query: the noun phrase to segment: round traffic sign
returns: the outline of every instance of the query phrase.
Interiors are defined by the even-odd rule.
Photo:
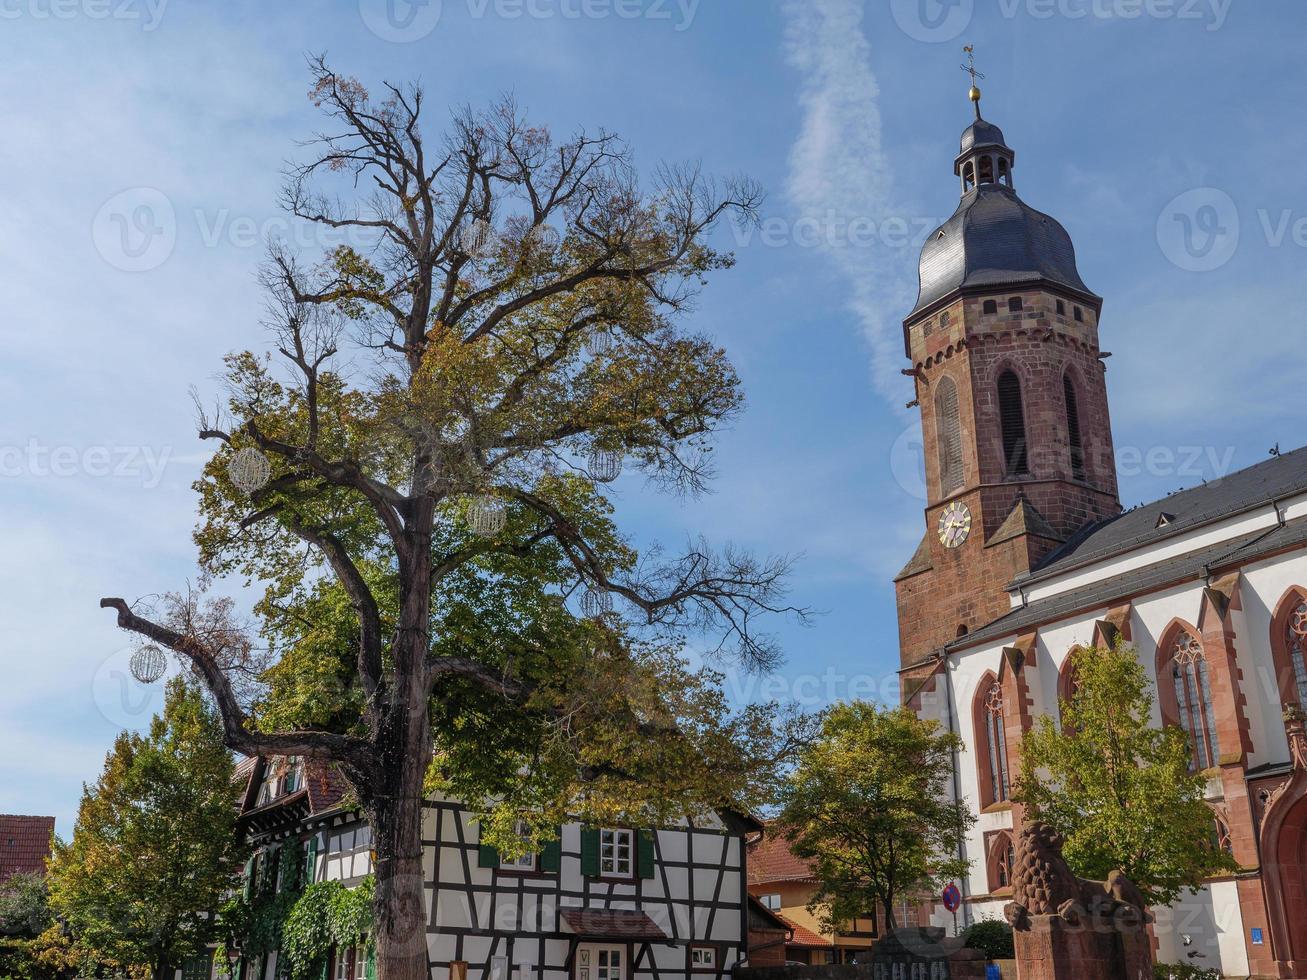
[[[961,894],[956,884],[950,883],[943,891],[942,896],[942,900],[945,907],[949,912],[956,912],[960,906],[961,902]]]

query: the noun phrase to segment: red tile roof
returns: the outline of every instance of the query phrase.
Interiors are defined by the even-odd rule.
[[[648,939],[667,940],[667,935],[644,911],[579,908],[560,908],[559,913],[572,931],[582,937],[601,939]]]
[[[309,794],[311,814],[319,814],[335,808],[346,795],[350,788],[335,764],[316,760],[308,760],[305,764],[305,781]]]
[[[55,818],[51,816],[0,815],[0,882],[15,874],[24,873],[44,874],[46,858],[50,855],[52,838],[55,826]]]
[[[797,923],[778,913],[778,918],[782,919],[793,931],[791,938],[787,941],[787,945],[810,947],[833,947],[834,943],[831,939],[823,936]]]
[[[810,881],[814,878],[809,864],[792,853],[788,840],[770,824],[758,842],[750,848],[748,856],[748,880],[753,884],[787,881]]]

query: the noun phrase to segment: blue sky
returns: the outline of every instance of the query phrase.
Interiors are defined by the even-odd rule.
[[[192,482],[209,449],[195,438],[188,387],[212,394],[224,352],[262,343],[256,275],[265,232],[295,235],[274,209],[280,166],[314,125],[303,57],[317,51],[366,82],[422,78],[432,112],[513,90],[535,119],[559,130],[605,126],[628,138],[644,171],[662,161],[701,160],[708,172],[752,174],[769,190],[762,230],[721,230],[739,261],[704,292],[693,321],[728,346],[749,394],[748,413],[719,443],[716,492],[693,502],[655,498],[636,478],[618,483],[619,506],[638,540],[678,541],[694,530],[764,551],[802,554],[792,598],[824,612],[809,629],[777,623],[790,660],[775,679],[730,678],[737,697],[892,696],[897,644],[891,580],[923,533],[918,465],[898,323],[915,298],[915,257],[922,237],[957,205],[951,158],[970,115],[960,46],[975,43],[987,114],[1017,150],[1016,188],[1029,203],[1058,217],[1075,238],[1083,278],[1106,299],[1102,330],[1125,503],[1137,503],[1304,443],[1299,404],[1307,249],[1301,40],[1307,33],[1307,6],[1296,0],[745,0],[452,0],[412,8],[403,0],[202,3],[186,0],[0,0],[0,76],[3,80],[0,360],[0,812],[52,813],[69,834],[82,781],[93,779],[116,730],[143,722],[155,705],[122,681],[128,645],[96,603],[101,595],[139,596],[175,588],[194,578]],[[125,252],[145,202],[164,233],[140,254]]]

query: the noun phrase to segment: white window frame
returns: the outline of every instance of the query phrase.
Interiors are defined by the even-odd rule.
[[[533,850],[529,850],[517,858],[512,858],[501,855],[499,864],[500,870],[527,872],[533,872],[537,870],[537,855]],[[525,820],[520,819],[515,822],[514,834],[524,842],[529,842],[530,836],[530,830]]]
[[[636,871],[635,831],[629,829],[617,828],[602,828],[600,832],[600,874],[607,877],[634,878]],[[621,868],[625,862],[625,871]]]
[[[772,911],[779,911],[782,906],[782,898],[780,893],[768,893],[760,896],[759,901],[766,908]]]
[[[709,946],[692,946],[690,952],[690,963],[691,969],[706,970],[716,969],[716,948]]]
[[[608,975],[606,980],[624,980],[628,976],[629,968],[626,946],[603,944],[584,944],[579,947],[574,972],[574,980],[603,980],[600,976],[600,960],[606,957],[609,961],[603,968]],[[614,953],[617,957],[616,975],[613,974],[612,959]]]

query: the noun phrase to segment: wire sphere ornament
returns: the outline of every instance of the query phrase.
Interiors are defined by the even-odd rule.
[[[561,235],[557,229],[546,223],[541,223],[530,227],[526,237],[529,243],[535,246],[547,249],[557,247],[562,241]]]
[[[484,258],[494,251],[495,244],[495,235],[493,227],[486,219],[478,218],[464,227],[459,238],[459,247],[466,254],[475,258]]]
[[[165,655],[160,648],[149,643],[137,649],[130,658],[129,667],[131,673],[136,680],[142,684],[153,684],[162,678],[165,674],[167,662]]]
[[[271,474],[271,463],[259,449],[248,447],[238,451],[229,462],[227,470],[232,483],[241,491],[250,494],[262,488],[269,481]]]
[[[606,590],[588,586],[582,595],[580,603],[582,613],[587,618],[593,619],[612,611],[613,607],[612,595]]]
[[[606,354],[612,349],[614,342],[613,336],[607,327],[601,326],[591,332],[586,341],[587,352],[593,356],[600,356]]]
[[[596,450],[589,456],[588,467],[591,478],[600,483],[610,483],[617,479],[622,470],[622,456],[614,452],[603,450]]]
[[[483,537],[492,537],[502,532],[506,524],[506,507],[504,501],[491,496],[484,495],[473,498],[467,509],[467,521],[472,531],[477,535]]]

